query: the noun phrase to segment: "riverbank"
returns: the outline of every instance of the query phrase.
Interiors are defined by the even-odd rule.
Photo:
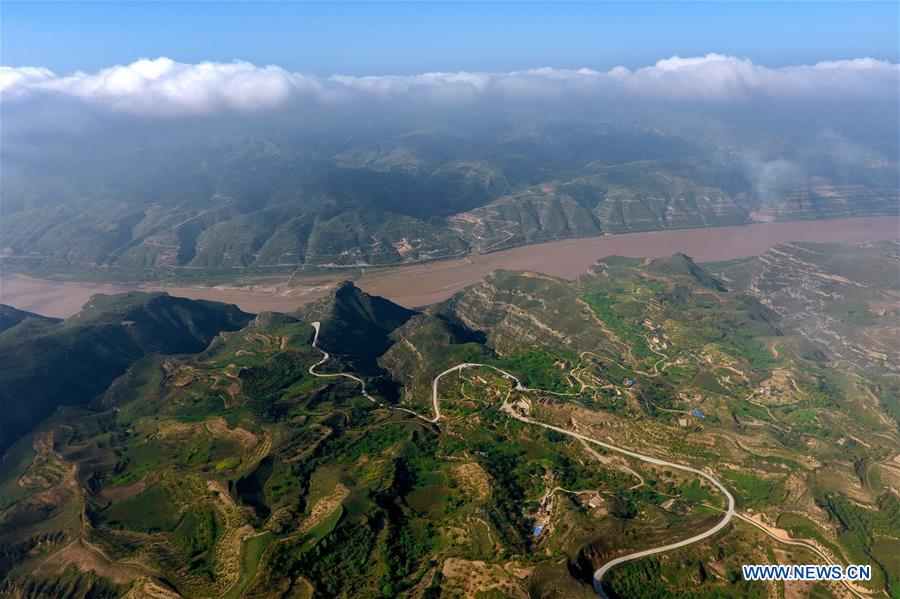
[[[563,240],[424,264],[319,275],[309,278],[297,275],[248,286],[172,286],[161,284],[116,284],[54,281],[13,274],[0,276],[0,301],[18,308],[50,316],[67,317],[75,314],[94,293],[118,293],[135,290],[164,291],[177,296],[233,303],[250,312],[271,311],[288,312],[326,295],[332,285],[345,278],[353,278],[359,288],[408,307],[422,306],[446,299],[461,289],[478,281],[496,269],[529,270],[571,279],[586,271],[597,259],[612,255],[635,257],[664,257],[680,251],[700,262],[727,260],[759,255],[776,244],[789,242],[856,243],[900,239],[900,217],[866,217],[817,221],[762,223],[741,226],[659,231]]]

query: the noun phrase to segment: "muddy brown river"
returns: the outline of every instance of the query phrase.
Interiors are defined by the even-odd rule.
[[[416,307],[440,301],[498,269],[529,270],[571,279],[586,271],[599,258],[612,255],[635,257],[664,257],[680,251],[700,262],[726,260],[757,255],[777,244],[793,241],[853,243],[900,239],[900,217],[868,217],[836,220],[754,224],[742,226],[675,230],[564,240],[455,259],[367,272],[355,279],[356,284],[367,292],[383,296],[408,307]],[[271,311],[290,311],[326,294],[332,285],[347,275],[336,274],[332,276],[309,278],[294,277],[289,285],[273,283],[247,287],[190,287],[59,282],[14,275],[0,276],[0,301],[18,308],[51,316],[67,317],[77,312],[94,293],[114,293],[132,290],[163,290],[177,296],[233,303],[250,312]]]

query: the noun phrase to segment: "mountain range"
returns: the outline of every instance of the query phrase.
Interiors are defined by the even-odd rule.
[[[482,129],[477,124],[382,122],[360,131],[347,126],[313,131],[292,129],[235,134],[216,129],[180,134],[147,132],[140,147],[129,136],[85,144],[76,154],[46,149],[39,153],[5,152],[2,185],[2,259],[6,269],[36,272],[94,272],[94,278],[160,278],[179,272],[216,274],[410,263],[563,238],[653,230],[896,213],[898,186],[890,147],[871,143],[866,147],[833,135],[811,150],[799,144],[809,132],[765,128],[754,133],[754,142],[718,138],[709,123],[690,128],[624,121],[551,123],[509,119]]]

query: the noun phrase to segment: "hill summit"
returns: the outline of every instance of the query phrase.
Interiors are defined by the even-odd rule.
[[[329,296],[297,311],[295,315],[304,320],[321,322],[318,345],[324,350],[337,356],[343,356],[362,370],[370,372],[376,368],[375,359],[387,351],[393,343],[389,335],[419,312],[398,305],[384,298],[367,294],[349,281],[342,281]]]
[[[174,297],[164,293],[136,293],[93,296],[80,313],[65,321],[41,320],[29,317],[0,333],[0,378],[3,382],[0,399],[6,413],[0,424],[0,451],[31,430],[59,406],[84,404],[103,391],[134,362],[151,353],[193,353],[202,351],[220,331],[240,329],[253,317],[233,305]]]
[[[723,292],[727,291],[726,287],[723,283],[707,272],[701,267],[689,256],[679,252],[667,258],[653,259],[649,264],[650,268],[658,272],[669,275],[678,276],[684,276],[692,279],[698,284],[716,291]]]

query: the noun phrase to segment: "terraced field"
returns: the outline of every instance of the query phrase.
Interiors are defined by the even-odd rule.
[[[9,449],[0,468],[0,593],[16,596],[375,597],[595,596],[594,584],[609,597],[811,597],[890,596],[900,588],[894,563],[900,530],[895,358],[900,351],[891,340],[891,316],[900,313],[890,286],[861,269],[842,268],[851,259],[883,271],[898,261],[897,244],[782,246],[759,258],[702,268],[682,254],[662,259],[606,258],[574,282],[528,272],[501,271],[424,311],[411,311],[343,283],[327,297],[290,314],[262,313],[237,331],[222,331],[200,354],[146,355],[91,401],[61,409]],[[817,563],[872,563],[874,580],[853,585],[757,583],[740,580],[742,563]],[[822,329],[791,318],[798,301],[811,316],[821,312]],[[787,283],[778,264],[787,259],[796,275]],[[852,348],[865,347],[888,356],[884,361]],[[817,302],[827,293],[841,301]]]

